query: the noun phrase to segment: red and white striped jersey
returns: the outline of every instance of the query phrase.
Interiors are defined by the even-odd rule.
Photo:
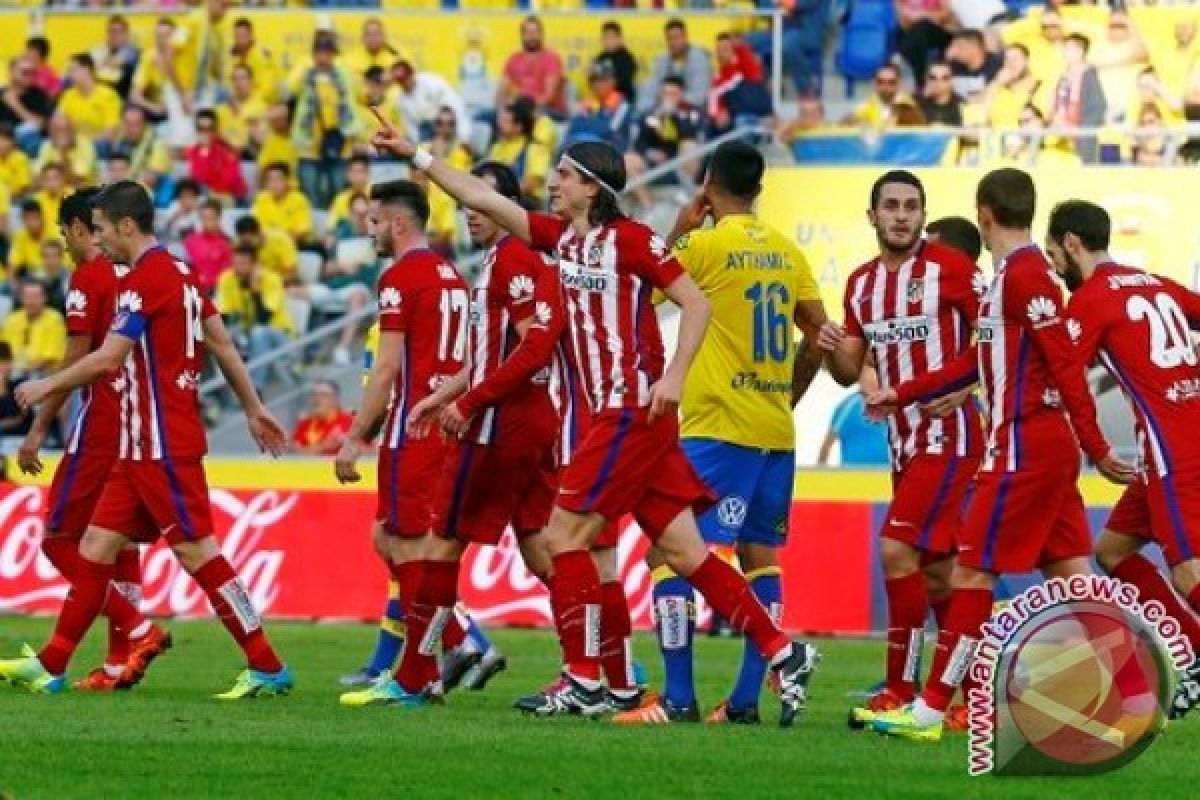
[[[1062,292],[1043,253],[1032,243],[1013,251],[999,263],[994,281],[981,301],[977,346],[941,371],[917,377],[896,390],[901,402],[936,396],[977,381],[981,382],[989,425],[981,470],[986,471],[1017,472],[1029,462],[1040,463],[1066,457],[1077,458],[1077,453],[1062,454],[1055,432],[1069,434],[1071,428],[1087,455],[1097,462],[1107,456],[1110,449],[1096,422],[1096,409],[1083,372],[1074,361],[1073,348],[1062,317]]]
[[[1066,331],[1075,344],[1080,369],[1084,369],[1097,357],[1122,387],[1132,407],[1145,466],[1160,476],[1200,468],[1200,438],[1195,429],[1200,416],[1200,359],[1190,336],[1190,328],[1200,327],[1200,296],[1167,278],[1108,262],[1097,267],[1093,275],[1075,292],[1066,308]]]
[[[65,305],[66,327],[71,336],[88,336],[90,352],[99,349],[111,329],[116,307],[118,280],[114,266],[106,257],[98,256],[78,265],[71,274]],[[120,435],[118,423],[120,418],[121,398],[113,384],[118,372],[104,377],[89,386],[81,387],[81,404],[67,443],[68,453],[97,453],[109,458],[119,447]]]
[[[552,436],[558,422],[549,394],[550,360],[565,323],[557,270],[517,237],[506,236],[487,251],[472,297],[467,362],[469,390],[456,402],[462,415],[473,418],[466,438],[483,445]],[[530,325],[523,340],[517,326],[528,320]]]
[[[654,288],[664,289],[683,274],[683,269],[662,240],[649,227],[625,217],[593,228],[580,237],[566,220],[557,216],[532,212],[528,216],[532,246],[556,256],[566,309],[571,358],[579,374],[584,394],[594,413],[610,409],[639,408],[650,405],[649,387],[659,379],[665,367],[662,337],[651,298]]]
[[[451,263],[430,249],[420,249],[407,252],[380,276],[378,287],[379,321],[381,333],[404,333],[401,367],[392,388],[381,440],[383,446],[392,449],[402,448],[406,444],[407,418],[412,407],[433,392],[444,381],[454,376],[462,369],[467,350],[467,331],[470,306],[467,285]]]
[[[891,389],[922,374],[942,369],[947,363],[969,349],[972,331],[978,315],[978,289],[983,279],[974,263],[956,250],[931,242],[922,242],[913,257],[892,271],[876,258],[851,273],[845,292],[844,307],[846,334],[864,340],[876,365],[881,387]],[[923,414],[915,403],[910,403],[888,418],[893,466],[899,469],[918,453],[956,455],[960,457],[979,455],[982,446],[979,415],[974,402],[968,401],[945,419]]]
[[[198,459],[205,455],[207,444],[197,395],[204,361],[203,318],[213,309],[205,301],[191,269],[157,244],[138,257],[128,271],[118,271],[117,308],[111,331],[134,341],[134,347],[113,383],[120,395],[118,455],[121,459],[166,461]]]

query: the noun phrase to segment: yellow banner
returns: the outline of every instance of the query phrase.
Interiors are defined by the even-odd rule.
[[[1200,287],[1200,230],[1195,223],[1196,170],[1192,168],[1075,167],[1037,170],[1034,176],[1039,194],[1034,238],[1041,242],[1049,212],[1057,202],[1077,197],[1102,204],[1113,217],[1113,255],[1120,261],[1172,277],[1188,287]],[[840,318],[843,290],[849,273],[878,253],[874,233],[866,219],[871,184],[887,168],[880,167],[827,168],[809,167],[772,170],[768,175],[759,211],[764,220],[797,239],[816,271],[827,309],[833,318]],[[916,170],[928,193],[928,221],[953,214],[975,220],[974,192],[985,169],[933,168]]]
[[[318,12],[304,8],[277,11],[232,9],[224,21],[227,25],[244,16],[252,22],[258,42],[269,48],[285,71],[309,54],[313,35],[319,19],[328,19],[339,33],[344,53],[360,43],[362,23],[372,16],[383,20],[390,43],[422,70],[434,71],[455,82],[465,55],[474,50],[482,50],[491,77],[500,75],[506,59],[520,48],[519,25],[525,13],[468,11],[449,13],[389,10],[366,12]],[[640,11],[617,13],[541,14],[546,30],[546,41],[561,54],[573,79],[582,73],[599,50],[601,26],[608,19],[620,20],[627,45],[640,61],[640,77],[648,76],[651,61],[664,51],[663,26],[672,13]],[[40,32],[51,40],[51,64],[63,71],[71,54],[88,51],[103,43],[107,14],[50,14],[44,15]],[[691,42],[711,50],[720,31],[749,29],[758,18],[733,13],[685,14]],[[26,37],[35,32],[27,13],[13,13],[0,16],[6,35],[0,38],[0,57],[6,58],[20,52]],[[152,45],[154,24],[159,17],[175,15],[131,12],[127,14],[135,41],[145,52]]]

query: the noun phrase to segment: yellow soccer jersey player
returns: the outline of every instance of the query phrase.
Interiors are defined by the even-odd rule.
[[[795,445],[793,415],[794,323],[799,302],[820,300],[819,290],[805,256],[789,239],[747,214],[728,214],[708,229],[697,229],[676,239],[674,254],[711,303],[712,314],[705,339],[690,370],[682,398],[682,436],[709,438],[767,450],[792,450]]]

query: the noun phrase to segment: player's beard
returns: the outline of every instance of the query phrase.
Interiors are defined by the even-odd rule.
[[[907,240],[900,242],[891,239],[884,228],[876,227],[877,241],[881,253],[892,255],[903,255],[911,253],[915,248],[920,238],[920,228],[915,229]]]
[[[1058,274],[1063,281],[1068,290],[1073,293],[1082,286],[1084,280],[1080,264],[1068,253],[1064,250],[1063,255],[1065,266]]]

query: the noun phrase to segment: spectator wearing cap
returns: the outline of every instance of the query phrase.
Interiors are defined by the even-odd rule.
[[[13,135],[20,148],[29,155],[34,155],[44,133],[52,107],[52,100],[50,95],[35,83],[35,67],[32,59],[27,54],[11,58],[8,65],[8,83],[0,92],[0,125],[6,125],[12,129]]]
[[[42,36],[34,36],[26,40],[25,56],[30,62],[33,69],[32,84],[42,90],[48,97],[52,99],[57,97],[62,87],[62,80],[49,61],[51,49],[49,40]]]
[[[616,20],[610,20],[603,23],[601,39],[603,50],[594,58],[594,63],[607,63],[611,69],[618,89],[632,106],[636,107],[636,85],[637,63],[624,41],[622,28]]]
[[[538,110],[556,119],[562,119],[566,114],[564,67],[562,58],[557,52],[545,46],[544,26],[537,16],[528,16],[520,24],[521,50],[508,57],[500,83],[497,106],[502,107],[519,96],[527,96],[533,100]]]
[[[208,109],[202,109],[196,115],[196,142],[184,151],[191,178],[216,197],[226,202],[243,200],[249,193],[241,168],[240,159],[236,149],[221,136],[216,113]]]
[[[591,66],[588,77],[589,94],[580,105],[578,113],[571,119],[566,136],[567,143],[588,139],[606,141],[622,152],[627,149],[632,117],[629,102],[617,87],[616,79],[611,66],[608,62],[598,61]]]
[[[67,333],[63,315],[55,309],[48,307],[46,287],[36,280],[25,280],[20,283],[19,294],[20,308],[8,315],[0,329],[0,339],[7,343],[12,352],[14,377],[21,379],[42,377],[54,371],[61,363],[66,353]]]
[[[222,209],[220,203],[211,199],[204,202],[200,207],[198,217],[198,227],[186,234],[183,239],[183,245],[189,262],[195,271],[197,281],[206,295],[212,295],[221,274],[231,266],[233,255],[233,243],[221,226]]]
[[[123,15],[114,15],[109,18],[106,24],[105,42],[92,49],[91,54],[96,65],[97,79],[110,87],[121,97],[128,96],[133,75],[138,63],[140,54],[131,37],[128,20]]]
[[[521,183],[522,193],[535,201],[540,201],[544,198],[545,184],[550,168],[551,154],[547,146],[535,140],[535,109],[532,101],[526,97],[517,100],[502,107],[497,114],[497,137],[488,153],[488,159],[506,164],[513,169]]]
[[[277,101],[280,95],[281,71],[271,51],[256,40],[253,25],[249,19],[243,17],[235,20],[232,31],[233,44],[230,53],[228,83],[231,90],[236,91],[236,75],[238,66],[248,68],[252,86],[251,91],[245,94],[256,96],[263,104]]]
[[[292,436],[292,449],[295,453],[307,455],[332,456],[337,454],[353,422],[353,414],[340,406],[340,390],[334,381],[320,380],[314,383],[310,393],[310,413],[298,420]]]
[[[393,82],[398,91],[397,99],[401,116],[408,131],[416,134],[418,140],[429,138],[433,132],[433,122],[442,107],[448,107],[453,110],[458,126],[457,134],[460,140],[468,140],[470,136],[470,124],[464,101],[445,79],[435,73],[415,70],[409,60],[401,58],[392,67]]]
[[[70,72],[71,86],[63,92],[58,101],[57,111],[67,117],[78,134],[91,139],[102,157],[107,155],[109,145],[116,134],[120,118],[122,101],[113,89],[96,81],[94,63],[90,55],[86,53],[72,55]]]
[[[641,118],[633,148],[624,155],[631,184],[650,167],[656,167],[683,154],[695,147],[702,132],[703,119],[701,111],[687,102],[683,81],[675,76],[668,76],[663,82],[658,103]],[[635,190],[638,201],[647,209],[652,203],[652,198],[645,185]]]
[[[400,51],[388,42],[387,35],[383,22],[378,17],[370,17],[363,22],[360,45],[347,54],[345,60],[347,68],[358,76],[364,75],[369,68],[377,67],[387,71],[400,57]]]
[[[685,23],[680,19],[674,18],[665,23],[664,33],[666,49],[664,53],[655,59],[649,79],[640,96],[643,102],[643,111],[648,111],[661,96],[662,84],[669,75],[682,80],[686,102],[697,108],[704,108],[712,82],[711,56],[706,50],[690,43]]]
[[[258,262],[258,252],[254,247],[238,245],[234,251],[232,266],[218,278],[214,303],[224,319],[245,359],[250,363],[286,345],[294,330],[287,304],[283,280],[276,272],[261,268]],[[291,359],[275,358],[270,364],[252,367],[250,374],[256,388],[261,393],[273,371],[285,385],[293,380],[288,368]]]
[[[718,72],[709,93],[707,111],[713,134],[725,133],[739,123],[739,118],[758,117],[768,117],[772,114],[771,98],[766,86],[765,74],[761,62],[740,37],[729,33],[721,33],[717,39],[717,54]]]
[[[298,268],[298,254],[295,242],[285,231],[272,227],[265,227],[253,216],[247,215],[238,219],[235,224],[235,247],[249,247],[255,251],[258,265],[281,276],[286,281],[291,280]]]
[[[69,118],[61,113],[56,113],[51,119],[47,132],[47,137],[40,146],[33,167],[34,173],[41,174],[48,164],[60,164],[64,170],[66,183],[74,187],[95,185],[99,181],[100,171],[97,151],[89,138],[79,136]]]
[[[335,35],[326,31],[318,31],[314,37],[312,65],[301,71],[291,89],[296,98],[292,132],[300,160],[299,179],[305,193],[318,207],[327,208],[334,195],[344,183],[344,159],[348,156],[359,131],[360,120],[356,112],[354,79],[348,71],[336,63],[338,48]]]

